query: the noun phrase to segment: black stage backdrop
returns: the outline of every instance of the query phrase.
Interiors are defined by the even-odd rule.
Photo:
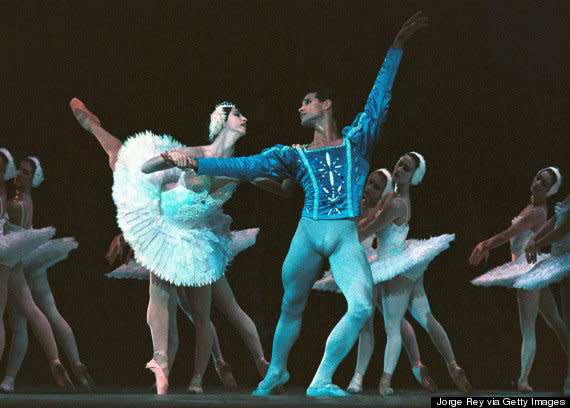
[[[145,319],[148,294],[147,282],[107,280],[103,275],[111,269],[102,258],[111,239],[118,231],[110,192],[112,180],[106,156],[93,137],[79,127],[69,111],[68,100],[77,95],[102,119],[103,126],[122,139],[140,130],[168,133],[187,145],[205,144],[210,111],[221,100],[235,101],[249,120],[249,132],[238,144],[236,155],[252,154],[276,143],[307,143],[312,134],[299,126],[297,109],[310,84],[326,82],[335,87],[342,100],[339,124],[348,123],[361,110],[388,47],[403,21],[419,9],[432,18],[432,26],[409,41],[395,82],[390,111],[372,166],[390,168],[402,153],[414,149],[424,154],[428,165],[424,183],[412,190],[413,210],[411,237],[425,237],[446,232],[456,232],[456,242],[433,262],[424,280],[434,314],[446,328],[458,359],[477,388],[513,388],[520,369],[520,335],[515,294],[511,289],[473,287],[468,281],[486,269],[467,266],[468,253],[479,242],[509,225],[511,219],[528,203],[530,182],[538,168],[556,164],[568,178],[568,3],[564,1],[319,1],[143,1],[5,1],[0,5],[2,62],[0,66],[2,103],[1,142],[18,158],[36,154],[42,161],[47,180],[35,191],[35,226],[55,225],[59,236],[75,236],[81,245],[68,259],[50,270],[50,282],[59,307],[75,331],[82,358],[99,384],[150,385],[153,381],[143,368],[153,351]],[[226,206],[236,228],[261,227],[256,246],[238,256],[227,273],[238,301],[256,322],[268,357],[282,297],[280,269],[302,207],[302,196],[286,201],[244,184]],[[341,296],[316,292],[310,296],[301,336],[292,351],[289,363],[293,385],[307,385],[320,361],[327,335],[346,308]],[[537,321],[537,353],[531,381],[539,389],[560,390],[565,376],[565,355],[552,332],[539,317]],[[253,386],[258,380],[250,355],[233,328],[214,312],[224,353],[241,385]],[[189,322],[179,313],[180,347],[171,382],[181,385],[188,381],[193,367],[194,333]],[[47,365],[31,333],[30,349],[17,384],[51,383]],[[452,387],[444,364],[425,332],[414,322],[423,358],[442,388]],[[381,371],[385,336],[381,316],[376,314],[376,349],[365,382],[375,387]],[[415,387],[404,350],[393,382],[398,388]],[[354,349],[338,370],[334,380],[345,387],[356,363]],[[510,253],[506,245],[492,253],[488,267],[505,262]],[[205,384],[219,384],[210,369]],[[550,206],[569,192],[565,185]]]

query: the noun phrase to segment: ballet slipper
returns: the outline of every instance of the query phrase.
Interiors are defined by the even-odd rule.
[[[288,371],[284,371],[281,375],[277,376],[272,375],[268,375],[259,383],[257,387],[252,393],[252,395],[259,396],[269,395],[278,391],[280,391],[280,387],[287,383],[289,380],[290,376]]]
[[[424,364],[419,364],[413,367],[412,366],[412,371],[416,379],[422,386],[425,390],[431,393],[435,393],[438,389],[437,384],[429,374],[428,368]]]
[[[72,373],[82,386],[90,392],[95,392],[95,382],[89,374],[86,366],[81,363],[72,365]]]
[[[363,376],[357,373],[355,373],[352,378],[347,388],[347,392],[354,394],[361,393],[363,388]]]
[[[66,392],[74,392],[75,388],[66,370],[59,360],[53,360],[50,364],[51,371],[57,385],[61,389]]]
[[[187,389],[186,388],[186,393],[191,394],[201,394],[203,393],[202,382],[202,377],[198,375],[195,375],[190,382],[190,383]]]
[[[0,393],[8,394],[10,393],[14,393],[15,391],[15,384],[14,386],[15,381],[13,377],[7,377],[9,376],[5,377],[0,385]]]
[[[391,388],[391,375],[386,373],[383,373],[380,380],[378,391],[379,389],[379,394],[383,396],[388,396],[393,394],[394,392],[393,388]]]
[[[472,391],[472,386],[468,380],[466,374],[462,368],[455,364],[456,365],[449,366],[448,369],[450,375],[458,390],[465,394],[470,394]]]
[[[100,126],[101,123],[97,116],[96,116],[86,108],[84,104],[77,98],[73,98],[70,102],[70,106],[75,117],[81,126],[88,131],[91,131],[95,125]]]
[[[341,396],[350,396],[350,394],[338,386],[334,384],[330,383],[325,384],[309,386],[306,391],[306,395],[311,397],[330,396],[338,397]]]
[[[146,368],[153,372],[154,376],[155,374],[156,391],[158,395],[162,395],[167,394],[169,384],[168,383],[168,378],[162,367],[158,364],[156,360],[153,358],[146,364]]]
[[[519,380],[517,383],[517,389],[519,392],[526,393],[530,393],[534,392],[534,389],[529,385],[528,380]]]
[[[233,376],[231,368],[229,364],[222,360],[223,361],[214,361],[214,366],[217,374],[220,379],[221,380],[225,390],[231,392],[236,391],[238,387],[235,379]]]

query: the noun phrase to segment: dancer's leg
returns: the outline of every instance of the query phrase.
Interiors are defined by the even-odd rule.
[[[517,297],[522,338],[521,357],[521,373],[518,382],[518,390],[524,392],[532,392],[533,390],[529,383],[529,376],[533,363],[536,351],[536,346],[535,323],[539,307],[540,289],[528,290],[523,290],[519,289],[517,292]]]
[[[179,302],[177,294],[173,291],[169,298],[168,309],[168,325],[168,347],[167,345],[168,365],[170,371],[174,363],[175,359],[178,349],[179,343],[179,339],[177,321],[177,317],[176,319],[178,304]]]
[[[358,393],[362,392],[363,384],[363,378],[367,370],[372,354],[373,354],[375,341],[374,337],[373,324],[374,316],[372,315],[366,322],[359,334],[358,340],[357,357],[357,361],[354,374],[347,389],[348,393]]]
[[[432,313],[423,283],[423,276],[414,283],[409,308],[413,316],[418,322],[428,333],[433,343],[443,358],[447,365],[451,377],[459,389],[465,393],[470,393],[472,388],[463,370],[457,364],[449,338],[443,327],[435,318]]]
[[[109,163],[112,170],[113,170],[117,159],[118,152],[122,144],[121,141],[101,127],[99,119],[85,107],[85,106],[78,98],[73,98],[70,102],[70,106],[75,117],[82,127],[94,135],[109,157]]]
[[[6,368],[6,373],[1,385],[3,392],[14,392],[15,380],[18,374],[28,349],[28,340],[27,321],[25,317],[15,305],[11,299],[7,309],[11,333],[11,338]]]
[[[4,316],[6,308],[8,295],[8,283],[10,275],[10,268],[4,265],[0,265],[0,359],[2,356],[4,351],[5,345],[5,333]]]
[[[413,282],[403,276],[397,276],[391,280],[383,283],[381,287],[383,315],[387,339],[384,356],[384,366],[382,375],[379,386],[379,392],[383,395],[388,395],[394,392],[391,387],[391,378],[395,369],[401,350],[402,342],[401,327],[401,323],[408,306],[413,286]]]
[[[274,335],[271,362],[266,376],[254,392],[254,395],[266,395],[270,393],[277,387],[287,382],[289,378],[287,371],[287,362],[290,351],[300,332],[302,321],[302,314],[313,284],[321,273],[322,263],[322,257],[316,250],[310,236],[307,224],[312,224],[301,218],[282,268],[282,279],[284,290],[280,317]]]
[[[195,358],[194,373],[189,386],[186,392],[193,393],[202,393],[202,380],[207,367],[212,347],[212,334],[210,318],[211,300],[211,285],[200,287],[178,287],[177,291],[180,302],[184,305],[184,308],[188,308],[194,320],[194,324],[196,331]]]
[[[55,339],[50,325],[47,319],[34,302],[20,263],[12,269],[8,284],[10,302],[14,302],[15,305],[30,323],[32,330],[45,354],[50,364],[50,368],[58,386],[69,391],[73,390],[73,385],[59,359],[58,351]]]
[[[347,303],[347,311],[332,330],[327,340],[323,358],[311,383],[310,387],[322,387],[332,383],[332,377],[337,367],[351,349],[365,323],[372,316],[373,308],[373,299],[372,281],[369,263],[366,258],[364,250],[358,240],[356,226],[352,223],[341,223],[337,228],[337,239],[334,250],[329,257],[333,277],[346,299]]]
[[[240,336],[246,344],[254,359],[258,371],[261,377],[264,378],[269,365],[265,358],[258,332],[256,326],[252,320],[241,308],[237,302],[226,277],[224,276],[212,285],[212,294],[214,305],[228,320],[237,330]]]
[[[564,351],[568,354],[568,347],[569,336],[567,327],[559,311],[553,295],[549,287],[541,289],[539,303],[539,312],[549,326],[553,329],[559,340]]]
[[[168,364],[168,336],[170,323],[169,306],[171,297],[175,297],[175,292],[173,286],[167,282],[160,279],[151,273],[150,277],[149,292],[149,302],[147,312],[147,323],[150,329],[153,346],[153,358],[147,363],[147,367],[155,374],[156,385],[158,394],[165,394],[168,389],[168,377],[170,368]]]

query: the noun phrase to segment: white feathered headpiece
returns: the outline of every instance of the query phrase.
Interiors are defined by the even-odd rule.
[[[0,153],[4,155],[7,159],[7,163],[4,175],[4,181],[9,180],[15,177],[17,173],[17,171],[14,160],[12,156],[8,150],[4,148],[0,148]]]
[[[40,162],[38,158],[31,156],[29,156],[25,158],[35,163],[35,169],[34,174],[32,180],[32,187],[37,187],[43,182],[44,178],[43,170],[41,166]]]
[[[210,116],[209,133],[209,138],[210,142],[213,142],[215,138],[221,131],[224,127],[228,117],[229,112],[228,108],[231,109],[236,105],[230,102],[225,101],[218,104],[213,111]]]
[[[371,174],[371,175],[375,173],[381,172],[386,178],[386,184],[381,196],[382,197],[383,197],[388,193],[393,191],[393,181],[392,177],[390,173],[387,169],[383,168],[379,168],[381,169],[374,170]]]
[[[561,173],[560,172],[558,168],[554,167],[547,167],[542,169],[537,172],[537,175],[542,172],[545,171],[550,171],[554,174],[555,178],[555,181],[549,190],[547,191],[546,196],[549,197],[557,193],[561,185],[562,179]]]
[[[419,164],[414,173],[411,179],[411,185],[416,185],[420,184],[423,179],[424,176],[426,171],[426,163],[424,158],[421,154],[412,151],[412,152],[407,153],[407,154],[415,156],[418,160]]]

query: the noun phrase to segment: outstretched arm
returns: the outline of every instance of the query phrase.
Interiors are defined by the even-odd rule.
[[[528,262],[533,264],[537,259],[537,252],[546,246],[549,245],[570,233],[570,220],[567,216],[555,229],[555,224],[556,220],[555,217],[551,217],[531,239],[528,244],[525,250],[525,254]]]
[[[491,250],[496,248],[508,242],[513,237],[536,227],[542,223],[544,219],[544,212],[539,209],[535,209],[523,217],[518,221],[505,230],[480,243],[475,247],[470,256],[469,261],[471,265],[476,266],[484,260],[487,260]]]

